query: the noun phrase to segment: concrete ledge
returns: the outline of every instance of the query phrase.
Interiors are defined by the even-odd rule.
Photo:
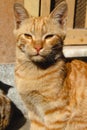
[[[73,57],[87,57],[87,45],[65,45],[63,48],[63,50],[64,56],[68,58]]]

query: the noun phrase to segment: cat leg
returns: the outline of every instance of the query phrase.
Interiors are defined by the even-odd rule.
[[[31,100],[34,110],[36,111],[37,115],[35,113],[31,112],[29,114],[29,118],[31,122],[31,129],[29,130],[35,130],[35,128],[37,128],[36,130],[39,130],[40,127],[40,130],[64,130],[65,126],[70,114],[70,112],[66,106],[65,105],[67,104],[63,103],[61,105],[61,99],[60,102],[61,106],[60,108],[59,101],[55,100],[56,101],[51,100],[53,101],[48,100],[45,96],[41,95],[39,92],[35,91],[34,90],[31,94],[30,92],[29,99],[29,103]],[[58,106],[59,104],[59,108]],[[32,109],[31,110],[32,112]]]
[[[49,130],[65,130],[67,124],[68,118],[69,120],[70,111],[66,108],[60,108],[62,109],[55,107],[51,109],[50,109],[46,111],[45,110],[44,121],[46,123],[44,123],[47,128],[49,128]],[[69,130],[71,130],[70,128]]]

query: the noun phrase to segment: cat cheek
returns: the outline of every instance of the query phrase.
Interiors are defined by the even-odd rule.
[[[31,56],[34,55],[38,54],[37,53],[37,52],[31,45],[27,45],[26,48],[26,53]]]
[[[49,44],[51,41],[51,39],[46,39],[46,44]]]
[[[55,45],[54,40],[55,39],[47,39],[45,43],[45,45],[49,48],[51,48],[53,45],[54,43]]]
[[[22,47],[23,52],[25,52],[26,51],[25,46],[24,44]]]
[[[20,43],[20,44],[17,45],[19,49],[23,52],[25,52],[25,44]]]
[[[41,49],[39,53],[40,55],[44,55],[45,53],[45,49],[43,49],[45,48]]]
[[[40,52],[40,55],[45,56],[50,55],[48,54],[52,51],[51,50],[48,46],[47,48],[43,48]]]

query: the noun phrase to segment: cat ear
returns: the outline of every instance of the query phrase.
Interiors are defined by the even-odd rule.
[[[27,18],[29,18],[29,15],[27,11],[21,4],[17,3],[15,3],[14,6],[14,12],[16,23],[18,29],[19,27],[21,22]]]
[[[66,23],[67,17],[68,7],[66,2],[63,2],[58,5],[57,6],[52,12],[51,11],[50,17],[54,19],[63,27]]]

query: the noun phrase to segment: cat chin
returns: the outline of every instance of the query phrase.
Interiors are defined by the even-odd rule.
[[[39,55],[35,56],[33,56],[31,57],[31,61],[36,62],[42,62],[44,59],[45,58]]]

